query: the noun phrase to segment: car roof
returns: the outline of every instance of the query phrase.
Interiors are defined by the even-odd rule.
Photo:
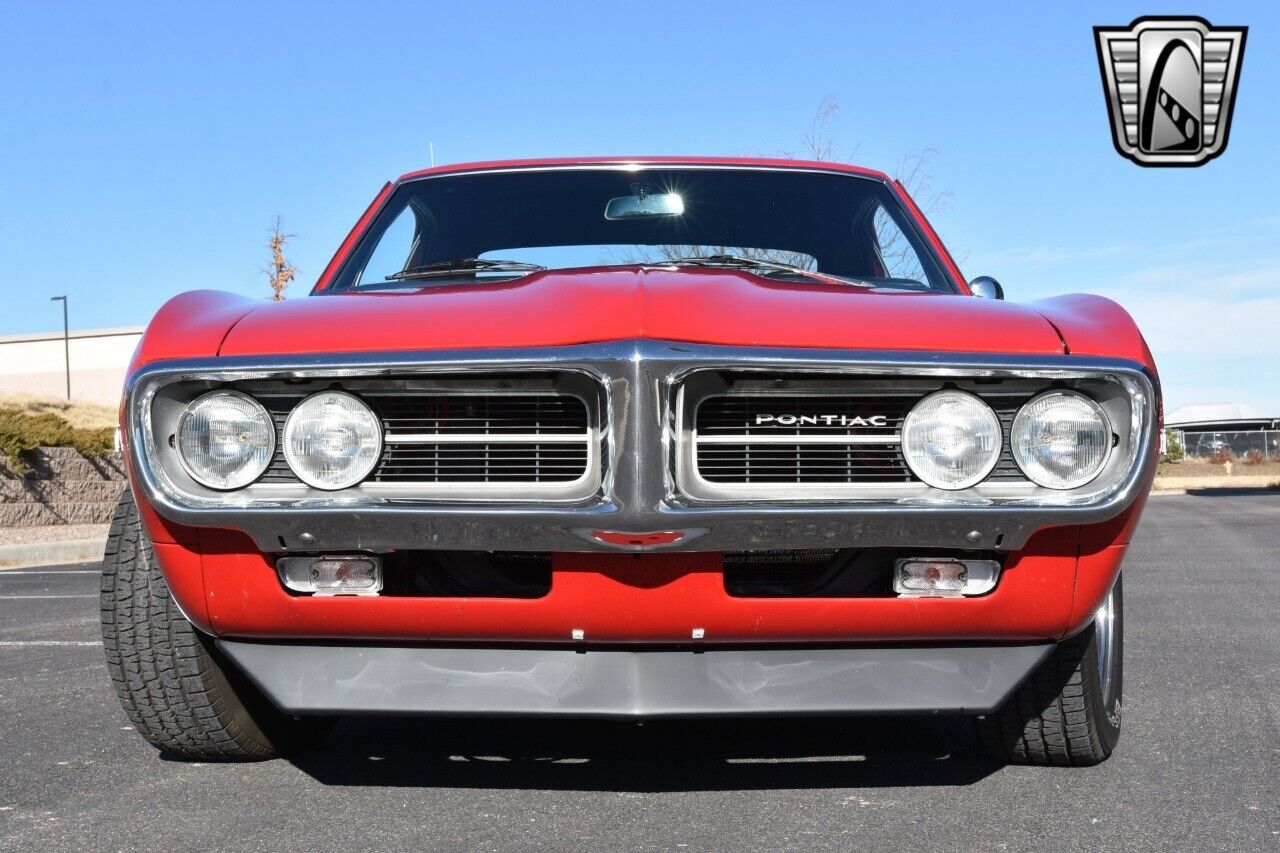
[[[673,165],[778,168],[842,172],[889,182],[890,178],[881,171],[839,162],[752,157],[662,156],[637,156],[633,157],[574,157],[483,161],[445,165],[408,172],[397,179],[398,183],[431,176],[478,171],[513,169],[548,168],[589,165],[646,166],[655,165],[660,166]]]

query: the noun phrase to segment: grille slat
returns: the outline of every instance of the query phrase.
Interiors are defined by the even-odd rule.
[[[429,397],[407,397],[402,394],[386,395],[381,394],[368,397],[391,433],[481,433],[584,434],[587,428],[587,412],[582,400],[566,395],[538,394],[534,395],[466,394],[433,395]]]
[[[380,482],[572,482],[583,475],[588,466],[588,447],[583,443],[579,445],[560,444],[519,446],[506,445],[481,445],[425,451],[389,446],[374,477]]]

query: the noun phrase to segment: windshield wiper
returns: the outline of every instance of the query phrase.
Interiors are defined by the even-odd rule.
[[[427,264],[403,270],[384,277],[388,281],[398,281],[439,277],[476,272],[532,272],[546,270],[545,266],[516,260],[465,258]]]
[[[861,287],[872,289],[875,285],[856,279],[846,278],[777,262],[734,255],[713,255],[673,259],[662,262],[658,265],[689,266],[701,266],[746,269],[762,269],[805,277],[837,285]]]

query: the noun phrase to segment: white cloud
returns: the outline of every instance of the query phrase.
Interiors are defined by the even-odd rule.
[[[1115,300],[1132,314],[1157,359],[1165,389],[1167,408],[1199,402],[1246,402],[1280,415],[1280,260],[1274,249],[1278,216],[1264,216],[1219,227],[1162,245],[1029,246],[977,254],[977,266],[998,276],[1014,300],[1030,300],[1068,292],[1098,293]]]
[[[1222,303],[1227,296],[1239,299],[1280,297],[1280,261],[1270,260],[1249,265],[1217,263],[1171,264],[1145,268],[1118,275],[1110,283],[1115,292],[1140,294],[1159,293],[1187,294],[1211,299],[1216,303]]]
[[[1280,216],[1261,216],[1244,221],[1213,227],[1162,245],[1142,245],[1130,243],[1067,246],[1057,245],[1045,245],[1014,247],[974,253],[980,266],[989,267],[1065,263],[1063,262],[1129,258],[1139,262],[1149,258],[1176,258],[1213,247],[1231,247],[1232,251],[1238,252],[1245,246],[1265,246],[1269,250],[1275,241],[1274,226],[1280,225]]]
[[[979,266],[989,267],[1091,260],[1124,255],[1134,251],[1134,247],[1126,245],[1113,245],[1107,246],[1074,248],[1070,247],[1050,246],[1017,247],[976,255]]]
[[[1153,267],[1120,276],[1108,286],[1099,281],[1101,291],[1125,306],[1139,322],[1149,340],[1171,351],[1213,355],[1262,355],[1270,350],[1273,362],[1280,361],[1275,349],[1280,328],[1280,261],[1251,267],[1224,269],[1219,265]]]
[[[1096,289],[1119,302],[1131,313],[1152,349],[1161,372],[1169,408],[1197,402],[1246,402],[1280,414],[1280,261],[1250,267],[1223,269],[1218,265],[1176,266],[1155,267],[1121,276],[1109,285],[1099,282]]]

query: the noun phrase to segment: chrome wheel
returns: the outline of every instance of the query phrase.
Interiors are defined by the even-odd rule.
[[[1118,614],[1116,607],[1116,593],[1113,588],[1095,613],[1094,628],[1094,640],[1097,651],[1098,682],[1101,692],[1104,708],[1110,709],[1114,704],[1116,697],[1117,682],[1116,675],[1119,651],[1116,643]]]

